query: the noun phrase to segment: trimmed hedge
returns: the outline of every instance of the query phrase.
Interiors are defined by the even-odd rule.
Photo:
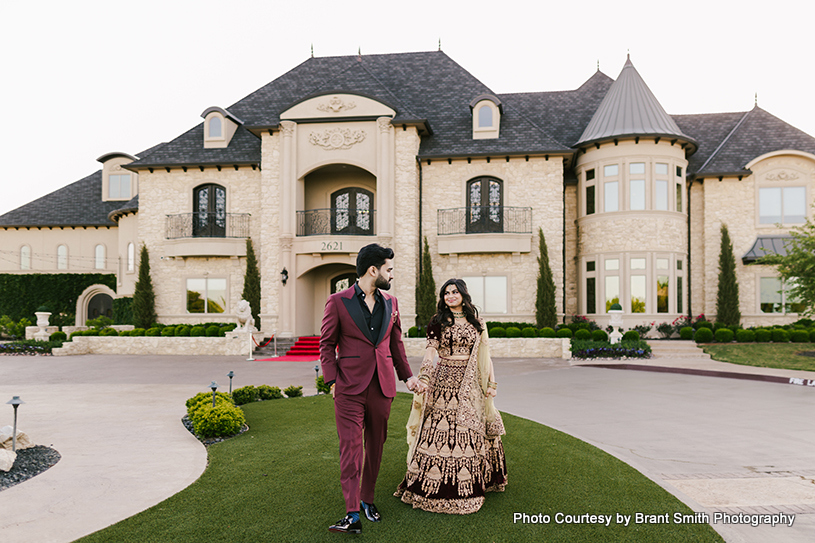
[[[566,327],[559,329],[556,333],[556,337],[561,338],[571,338],[573,337],[573,333],[571,329],[567,327]]]
[[[112,309],[112,317],[114,324],[134,324],[133,320],[132,305],[132,297],[113,298]]]
[[[517,327],[511,326],[506,328],[506,336],[509,338],[516,338],[521,337],[521,329]]]
[[[708,343],[712,342],[714,336],[711,328],[705,327],[700,327],[696,332],[694,339],[696,343]]]
[[[303,395],[302,391],[303,387],[299,386],[292,385],[283,390],[283,391],[287,398],[299,397]]]
[[[640,334],[635,330],[630,330],[626,332],[625,332],[622,337],[622,341],[639,341],[640,339]]]
[[[715,331],[714,336],[717,342],[723,343],[727,343],[732,342],[734,335],[733,331],[726,327],[721,327]]]
[[[221,328],[219,326],[215,325],[211,325],[206,328],[206,336],[209,337],[218,337]]]
[[[280,399],[284,397],[279,387],[266,385],[261,385],[257,387],[259,398],[261,400],[269,400]]]
[[[650,358],[651,354],[651,347],[644,341],[623,341],[613,345],[608,342],[601,342],[589,340],[574,340],[571,344],[571,348],[572,356],[576,358]]]
[[[790,342],[790,337],[789,333],[785,330],[778,328],[771,330],[772,338],[772,342],[785,343]]]
[[[587,329],[577,329],[574,334],[574,338],[577,340],[587,340],[592,339],[592,333]]]
[[[521,331],[522,337],[531,338],[537,337],[538,335],[537,329],[530,327],[526,327],[528,328],[525,328]]]
[[[52,318],[62,313],[70,315],[75,315],[77,301],[82,292],[88,287],[95,284],[103,284],[116,291],[116,276],[112,274],[83,274],[58,273],[54,274],[0,274],[0,315],[7,315],[16,322],[24,317],[32,319],[37,308],[45,304],[52,312]]]
[[[539,330],[539,337],[549,338],[553,338],[557,337],[556,334],[555,330],[549,327],[545,327]]]
[[[506,330],[502,327],[497,326],[493,328],[489,329],[488,334],[489,336],[498,338],[499,337],[504,337],[508,336]]]
[[[804,343],[809,342],[809,333],[805,330],[792,330],[794,331],[790,334],[790,338],[792,342],[800,343]]]
[[[608,342],[609,338],[608,339],[608,334],[606,331],[598,329],[591,332],[591,338],[593,341]]]
[[[194,416],[191,417],[196,434],[204,438],[222,437],[238,434],[246,423],[245,417],[243,412],[240,408],[224,403],[218,404],[217,402],[214,408],[210,405],[203,407],[195,412]]]
[[[694,335],[694,331],[693,327],[687,326],[685,326],[680,329],[679,333],[682,340],[692,340]]]
[[[771,341],[772,337],[772,331],[765,329],[756,329],[755,332],[755,341],[761,343],[766,343]]]
[[[736,341],[740,343],[747,343],[755,341],[756,335],[754,331],[752,330],[741,329],[736,332]]]
[[[249,385],[237,389],[232,392],[232,397],[236,405],[242,405],[254,402],[259,399],[259,392],[257,388],[251,385]]]

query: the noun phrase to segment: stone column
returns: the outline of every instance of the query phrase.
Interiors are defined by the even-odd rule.
[[[281,269],[277,271],[278,275],[284,268],[288,272],[289,278],[285,286],[280,280],[279,285],[281,296],[279,337],[293,337],[295,333],[295,286],[296,278],[295,261],[292,251],[293,242],[296,231],[296,146],[295,138],[296,130],[296,123],[289,121],[281,121],[280,126],[283,141],[281,159],[280,235],[281,261]]]
[[[387,239],[392,238],[394,231],[394,160],[391,119],[390,117],[379,117],[377,121],[378,130],[377,169],[377,192],[376,231],[379,238]]]

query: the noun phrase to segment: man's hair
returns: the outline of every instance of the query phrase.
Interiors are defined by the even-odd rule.
[[[390,248],[386,248],[374,243],[361,248],[358,254],[356,262],[356,272],[358,277],[362,277],[372,265],[378,269],[384,264],[386,259],[393,259],[394,255],[394,251]]]

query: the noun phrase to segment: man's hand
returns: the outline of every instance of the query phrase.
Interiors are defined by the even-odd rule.
[[[406,382],[407,388],[412,391],[416,393],[423,393],[426,388],[423,382],[422,382],[414,376],[411,376]]]
[[[335,383],[332,383],[330,388],[331,396],[332,394],[332,399],[335,398]]]

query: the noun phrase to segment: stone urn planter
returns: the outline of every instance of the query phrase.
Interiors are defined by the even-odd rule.
[[[47,328],[49,325],[49,320],[52,312],[34,312],[37,319],[36,323],[39,328],[39,330],[34,336],[36,340],[43,341],[49,341],[49,334]]]

